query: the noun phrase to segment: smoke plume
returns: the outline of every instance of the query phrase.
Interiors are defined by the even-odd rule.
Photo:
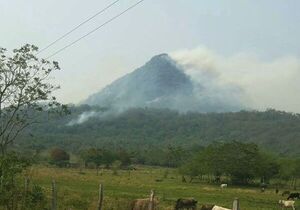
[[[247,107],[253,109],[263,110],[267,108],[273,108],[286,111],[295,112],[300,112],[300,59],[295,56],[287,56],[270,60],[264,60],[252,54],[242,53],[231,56],[224,56],[216,53],[206,48],[201,47],[191,50],[184,50],[171,53],[170,56],[182,66],[185,72],[195,80],[212,90],[210,94],[220,94],[225,98],[231,99],[234,97]],[[220,92],[214,90],[227,90]]]

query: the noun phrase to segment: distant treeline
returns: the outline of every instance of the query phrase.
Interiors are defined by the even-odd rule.
[[[147,152],[129,151],[120,148],[116,151],[103,148],[91,148],[81,151],[76,155],[76,159],[70,160],[70,156],[67,152],[60,148],[54,148],[50,150],[46,159],[41,156],[37,155],[33,158],[37,161],[47,160],[48,163],[56,165],[60,167],[96,168],[98,173],[100,168],[106,168],[115,170],[122,169],[134,169],[134,165],[140,164],[147,165],[157,165],[167,167],[178,168],[183,181],[192,181],[196,178],[210,182],[221,183],[231,183],[240,185],[245,184],[256,184],[260,183],[267,186],[270,180],[277,180],[277,186],[281,185],[289,181],[291,185],[296,187],[297,181],[300,177],[300,158],[283,158],[260,150],[256,144],[250,143],[243,143],[234,141],[227,143],[218,143],[205,147],[187,150],[180,147],[169,147],[163,150],[151,151]]]
[[[163,109],[132,109],[119,114],[114,114],[106,109],[84,105],[76,107],[70,107],[71,114],[63,117],[54,117],[47,119],[46,123],[42,123],[35,126],[19,139],[16,146],[23,149],[44,150],[57,146],[73,153],[77,153],[81,150],[93,147],[107,148],[111,150],[115,150],[122,148],[139,152],[153,153],[153,150],[160,150],[165,149],[172,145],[172,147],[192,148],[196,146],[204,146],[209,145],[214,142],[225,142],[238,141],[246,143],[254,143],[258,145],[262,148],[273,152],[279,155],[298,156],[300,149],[300,115],[296,114],[278,111],[271,109],[263,112],[255,111],[243,111],[231,113],[179,113],[175,111]],[[79,121],[79,124],[69,125],[74,120]],[[91,117],[86,121],[82,121],[83,116]]]

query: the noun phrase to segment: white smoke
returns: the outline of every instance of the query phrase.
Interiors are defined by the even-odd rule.
[[[272,108],[294,112],[300,112],[300,59],[295,56],[287,56],[267,61],[251,54],[243,53],[231,56],[224,56],[216,53],[206,48],[201,47],[191,50],[184,50],[171,53],[170,56],[180,64],[191,77],[210,89],[212,94],[218,93],[214,88],[234,91],[219,92],[225,98],[231,99],[238,97],[241,102],[246,106],[254,109],[263,110],[267,108]],[[237,94],[233,94],[238,88]]]
[[[78,116],[78,118],[72,120],[66,125],[70,126],[77,125],[77,124],[81,124],[89,120],[90,118],[95,117],[99,115],[99,113],[94,111],[87,111],[89,112],[84,112]]]
[[[94,111],[86,111],[77,116],[76,117],[76,118],[71,120],[71,121],[66,124],[66,126],[72,126],[81,124],[86,122],[92,118],[95,118],[105,120],[105,119],[113,117],[121,113],[116,110],[108,109],[110,110]]]

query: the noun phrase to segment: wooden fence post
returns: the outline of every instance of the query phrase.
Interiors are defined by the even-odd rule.
[[[233,208],[231,209],[236,210],[240,210],[239,199],[237,198],[235,198],[233,202]]]
[[[26,200],[28,191],[29,183],[29,179],[30,178],[26,177],[24,179],[24,196],[23,197],[21,209],[25,209],[26,204]]]
[[[55,180],[52,180],[52,201],[51,210],[57,210],[57,197],[56,184]]]
[[[149,206],[149,210],[154,210],[154,190],[151,190],[150,197]]]
[[[103,200],[103,187],[101,183],[99,186],[99,192],[98,201],[98,205],[97,210],[102,210]]]

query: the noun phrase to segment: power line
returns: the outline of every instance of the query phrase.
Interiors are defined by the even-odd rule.
[[[113,17],[99,26],[94,29],[81,37],[70,43],[64,47],[55,52],[46,58],[47,59],[48,59],[56,55],[66,49],[73,45],[79,41],[83,39],[96,31],[113,21],[127,12],[137,6],[145,0],[141,0],[139,1],[117,15]]]
[[[117,0],[113,2],[100,11],[95,14],[84,21],[72,29],[68,32],[63,35],[54,41],[49,44],[45,47],[38,51],[36,54],[37,55],[41,53],[49,48],[67,36],[79,28],[83,25],[85,24],[97,16],[101,14],[120,1],[121,0]]]

